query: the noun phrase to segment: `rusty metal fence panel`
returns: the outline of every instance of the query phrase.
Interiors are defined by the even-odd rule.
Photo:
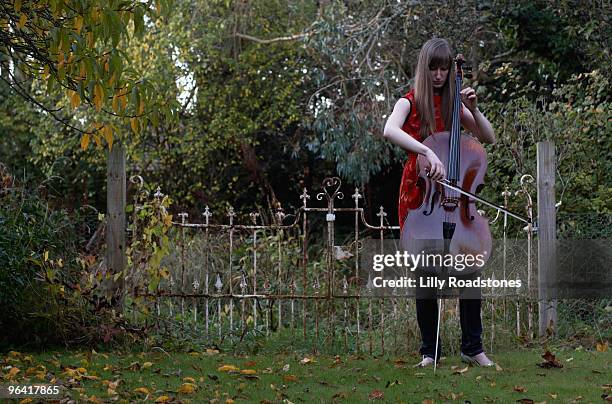
[[[386,353],[389,346],[398,351],[409,340],[418,339],[413,299],[408,299],[399,292],[385,298],[373,296],[371,281],[360,278],[360,258],[365,232],[379,242],[382,253],[383,243],[399,231],[399,226],[391,226],[382,205],[377,214],[378,224],[367,223],[361,201],[363,196],[357,187],[347,203],[338,177],[324,179],[320,192],[311,196],[305,188],[300,196],[301,205],[294,214],[288,214],[279,208],[264,220],[259,213],[250,213],[250,223],[236,223],[236,212],[231,207],[222,214],[205,209],[200,219],[191,221],[186,213],[179,214],[180,220],[172,223],[179,235],[173,240],[175,246],[166,260],[171,275],[160,283],[154,293],[131,292],[151,299],[157,316],[189,323],[210,341],[216,343],[232,339],[240,341],[250,332],[267,337],[279,330],[286,330],[296,337],[311,341],[314,350],[327,346],[336,346],[345,350]],[[498,302],[493,301],[483,308],[483,313],[490,309],[492,316],[501,313],[506,320],[516,323],[516,333],[532,332],[533,322],[532,302],[525,303],[505,297]],[[506,267],[507,217],[498,215],[491,221],[492,225],[503,226],[503,242],[500,263],[500,276],[506,276],[511,269]],[[451,326],[458,324],[458,302],[445,302],[442,320]],[[528,281],[533,278],[532,261],[532,240],[534,229],[529,225],[521,235],[527,244]],[[351,232],[340,241],[337,236],[337,215],[344,215],[351,223]],[[533,179],[525,175],[515,196],[526,196],[527,214],[531,219],[532,205],[526,185]],[[323,234],[310,234],[310,220],[322,216],[325,220]],[[495,325],[491,320],[490,341],[492,347],[496,332]],[[506,189],[502,194],[506,207],[512,194]],[[318,239],[316,252],[309,244],[311,239]],[[336,206],[341,201],[351,206]],[[529,318],[525,327],[523,317]]]

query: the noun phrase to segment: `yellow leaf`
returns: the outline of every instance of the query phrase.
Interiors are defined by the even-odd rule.
[[[83,26],[83,17],[80,15],[78,15],[75,19],[75,24],[74,24],[76,32],[79,34]]]
[[[163,395],[159,397],[154,401],[157,403],[165,403],[170,401],[171,400],[169,396]]]
[[[70,91],[71,95],[70,96],[70,100],[71,108],[73,109],[77,108],[80,104],[80,97],[78,93],[73,91]]]
[[[143,367],[145,369],[150,367],[154,364],[151,362],[144,362],[142,366],[142,369]]]
[[[144,112],[144,101],[142,100],[141,99],[138,107],[138,115],[142,115]]]
[[[136,393],[149,394],[149,390],[145,387],[140,387],[133,390]]]
[[[12,367],[9,371],[7,375],[7,379],[10,380],[12,380],[20,371],[20,369],[16,367]]]
[[[138,119],[134,117],[133,116],[130,120],[130,124],[132,131],[136,134],[138,134],[139,129],[138,126]]]
[[[596,350],[599,352],[607,352],[608,350],[608,341],[604,342],[606,343],[597,343],[596,346]]]
[[[86,369],[82,367],[81,367],[77,369],[78,372],[82,374],[86,374],[87,373],[87,369]]]
[[[192,394],[195,392],[196,388],[195,384],[189,383],[183,383],[179,388],[177,391],[178,393],[185,394]]]
[[[226,399],[226,404],[234,404],[235,401],[232,399],[228,399],[230,398]]]
[[[22,13],[19,20],[17,24],[17,28],[20,29],[26,25],[28,19],[26,14],[24,13]]]
[[[183,380],[184,382],[191,383],[195,383],[195,379],[191,377],[184,377]]]
[[[96,143],[97,147],[102,147],[102,142],[101,138],[98,134],[94,134],[93,136],[94,140]]]
[[[237,367],[233,365],[223,365],[218,368],[218,371],[222,372],[239,371],[241,370]]]
[[[44,260],[45,262],[48,261],[49,252],[47,251],[45,251],[44,254]]]
[[[89,144],[90,138],[90,134],[88,133],[84,133],[81,139],[81,147],[83,151],[87,150]],[[48,256],[48,252],[45,252],[45,261],[47,261]]]
[[[22,1],[20,0],[15,0],[14,3],[14,9],[16,13],[19,13],[21,11]]]
[[[119,98],[118,94],[116,94],[113,96],[112,103],[112,108],[115,113],[119,113]]]
[[[214,355],[219,353],[219,350],[215,349],[207,348],[206,350],[206,354],[209,355]]]
[[[103,130],[103,134],[105,138],[108,145],[110,151],[112,149],[113,141],[113,133],[112,128],[110,125],[106,125]]]
[[[24,404],[31,403],[33,401],[32,398],[26,398],[21,400],[20,399],[19,404]]]
[[[248,375],[253,375],[257,373],[256,370],[252,369],[244,369],[240,371],[241,374]]]
[[[100,110],[102,106],[104,95],[102,86],[98,83],[94,85],[94,104],[97,111],[101,111]]]

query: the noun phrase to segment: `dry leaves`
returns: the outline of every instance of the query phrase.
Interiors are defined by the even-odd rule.
[[[369,393],[368,398],[370,400],[380,400],[384,399],[384,392],[379,390],[373,390],[373,391]]]
[[[240,370],[239,368],[233,365],[221,365],[217,370],[221,372],[239,372]]]
[[[183,394],[192,394],[196,391],[197,387],[195,384],[191,383],[183,383],[179,388],[177,391],[178,393]]]
[[[537,365],[540,367],[543,368],[562,368],[563,366],[550,351],[546,350],[542,357],[545,361]]]

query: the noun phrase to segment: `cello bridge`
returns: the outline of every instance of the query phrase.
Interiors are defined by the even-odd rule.
[[[457,198],[451,198],[447,197],[442,201],[442,205],[445,210],[448,211],[453,211],[459,204],[459,199]]]

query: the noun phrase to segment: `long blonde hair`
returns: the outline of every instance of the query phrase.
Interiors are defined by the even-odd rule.
[[[445,125],[445,130],[449,131],[451,126],[455,81],[452,66],[453,59],[451,47],[446,39],[435,38],[427,41],[421,48],[417,64],[415,77],[414,94],[415,101],[420,120],[420,134],[423,139],[432,133],[436,132],[435,115],[433,97],[433,86],[429,70],[441,67],[445,67],[449,69],[447,79],[442,88],[441,93],[441,115]]]

